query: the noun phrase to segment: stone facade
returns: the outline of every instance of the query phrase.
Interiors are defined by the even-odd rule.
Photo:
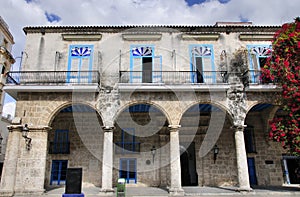
[[[19,145],[8,151],[7,159],[12,161],[3,169],[12,172],[12,177],[5,176],[1,183],[1,191],[4,196],[14,193],[41,193],[45,189],[64,185],[62,166],[83,168],[83,182],[101,187],[101,192],[111,194],[118,178],[126,178],[129,184],[142,184],[148,186],[167,187],[171,195],[183,195],[182,186],[238,186],[240,190],[251,190],[251,184],[266,185],[281,185],[285,182],[281,166],[281,159],[284,152],[279,145],[268,141],[268,120],[274,116],[278,108],[275,99],[279,91],[274,84],[265,84],[250,82],[247,86],[241,78],[241,72],[237,72],[239,65],[234,63],[234,52],[242,47],[258,45],[270,45],[270,37],[279,27],[236,26],[186,27],[123,27],[25,27],[27,42],[25,49],[29,56],[23,62],[22,69],[33,72],[30,78],[21,78],[19,84],[10,84],[5,90],[17,99],[16,115],[19,119],[11,126],[10,143]],[[134,70],[136,61],[146,69],[148,61],[152,62],[151,69],[160,69],[161,76],[151,70],[151,83],[143,82],[138,74],[142,70]],[[195,81],[193,64],[199,64],[200,56],[202,64],[209,64],[210,68],[203,66],[201,73],[214,73],[205,78],[209,83]],[[32,140],[31,149],[27,150],[20,133],[26,122],[30,128],[29,136]],[[99,71],[100,81],[83,74],[85,70],[79,70],[85,66],[90,72]],[[251,145],[256,147],[254,151],[245,150],[249,146],[247,124],[253,128]],[[248,161],[255,161],[255,166],[250,166],[256,173],[248,174]],[[59,140],[59,138],[70,144],[67,149]],[[243,34],[258,36],[244,40]],[[250,61],[241,62],[252,70]],[[35,182],[31,188],[25,187],[27,182]],[[135,53],[150,53],[152,57],[139,55]],[[257,40],[260,34],[264,35],[262,40]],[[154,75],[162,80],[156,82]],[[216,144],[219,152],[214,154]],[[204,50],[208,50],[208,56],[204,55]],[[246,59],[252,57],[250,52]],[[250,72],[249,78],[254,77]],[[146,74],[143,79],[148,79]]]

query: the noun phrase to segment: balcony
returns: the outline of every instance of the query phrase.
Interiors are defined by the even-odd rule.
[[[201,72],[191,71],[156,71],[152,72],[142,71],[120,71],[120,83],[153,83],[174,84],[197,83],[213,84],[222,83],[227,83],[228,81],[227,72],[225,71],[206,71],[199,73]]]
[[[6,92],[16,99],[17,93],[22,92],[70,92],[74,91],[87,92],[95,92],[99,91],[100,79],[100,73],[97,71],[12,71],[7,74],[6,79],[6,86],[3,88]]]
[[[221,90],[228,88],[228,79],[229,73],[226,71],[205,71],[201,72],[191,71],[156,71],[152,72],[146,71],[120,71],[119,82],[119,87],[120,91],[132,91],[133,89],[141,91],[169,91],[170,89],[174,90],[183,91],[209,91],[210,89]]]
[[[247,87],[246,90],[249,91],[280,91],[280,86],[279,88],[276,84],[276,81],[267,81],[263,79],[262,79],[260,70],[247,70],[243,75],[243,79],[244,85],[245,83]]]
[[[135,154],[140,153],[140,142],[116,142],[115,145],[116,145],[115,148],[115,153],[118,154]]]
[[[8,73],[7,78],[7,84],[24,85],[30,85],[34,84],[41,85],[54,85],[75,84],[99,84],[100,82],[100,75],[98,71],[79,71],[81,72],[75,71],[13,71]]]
[[[50,142],[50,144],[48,152],[50,154],[70,154],[70,142]]]

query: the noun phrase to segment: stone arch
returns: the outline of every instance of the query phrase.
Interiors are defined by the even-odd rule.
[[[123,104],[125,105],[120,106],[120,107],[117,111],[117,112],[113,118],[113,122],[115,122],[123,111],[127,108],[134,105],[139,104],[147,104],[152,105],[156,108],[160,110],[164,115],[166,117],[169,124],[173,124],[172,123],[170,116],[166,111],[163,106],[160,105],[156,103],[151,101],[141,100],[139,101],[135,101],[131,102],[133,101]]]
[[[195,105],[200,104],[209,104],[217,107],[226,114],[227,114],[231,123],[233,123],[233,117],[229,110],[226,106],[219,102],[212,102],[206,101],[202,102],[200,101],[196,101],[194,102],[193,102],[185,106],[185,107],[182,111],[181,115],[180,116],[180,120],[181,120],[183,115],[192,107]]]
[[[84,102],[75,102],[75,103],[70,101],[66,101],[68,102],[65,102],[61,104],[51,111],[51,113],[49,113],[49,115],[46,120],[47,125],[50,126],[51,126],[52,123],[57,114],[63,109],[70,106],[75,105],[79,105],[77,104],[84,105],[85,105],[91,108],[96,111],[101,118],[103,122],[103,117],[101,113],[100,113],[98,109],[95,108],[92,104]]]

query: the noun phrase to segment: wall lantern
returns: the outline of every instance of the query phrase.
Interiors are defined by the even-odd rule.
[[[27,124],[26,123],[22,129],[22,137],[26,138],[25,139],[26,147],[27,150],[30,150],[31,146],[31,143],[32,139],[28,137],[28,135],[29,129]]]
[[[214,164],[216,162],[217,156],[219,152],[219,149],[217,145],[215,145],[213,149],[214,155]]]
[[[156,149],[154,145],[151,149],[151,153],[153,158],[153,162],[154,164],[154,160],[156,153]]]

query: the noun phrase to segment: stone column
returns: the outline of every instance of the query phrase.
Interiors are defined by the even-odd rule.
[[[238,178],[239,186],[238,190],[241,191],[250,191],[252,190],[250,186],[248,170],[247,159],[246,151],[245,146],[244,135],[243,130],[244,132],[244,126],[236,126],[234,127],[235,131],[235,140],[236,146],[237,162]]]
[[[177,195],[183,196],[184,194],[184,192],[181,185],[181,172],[180,155],[179,136],[179,128],[182,126],[178,125],[169,125],[170,135],[170,159],[171,179],[171,183],[169,191],[170,195],[174,196]]]
[[[101,192],[104,193],[113,193],[114,191],[112,183],[113,179],[113,131],[114,127],[104,126],[106,127],[103,127],[104,132],[103,149],[102,169],[102,187]]]
[[[12,196],[14,193],[14,189],[16,180],[17,170],[17,166],[19,154],[21,135],[22,127],[20,118],[15,118],[12,123],[14,125],[12,125],[8,127],[9,133],[7,141],[5,157],[4,164],[2,172],[1,183],[0,195],[3,196]]]

